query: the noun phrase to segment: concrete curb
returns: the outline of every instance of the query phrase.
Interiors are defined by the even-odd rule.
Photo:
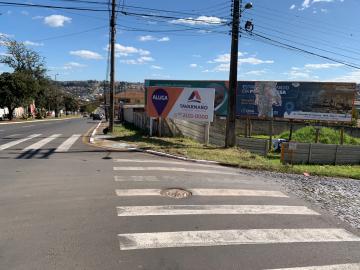
[[[94,137],[96,134],[97,130],[102,123],[102,121],[100,121],[94,130],[93,130],[91,135],[89,141],[91,144],[94,144],[95,139]]]
[[[98,129],[103,122],[101,121],[92,132],[91,136],[89,140],[90,144],[94,145],[93,146],[101,148],[115,151],[120,152],[140,152],[163,157],[179,160],[197,163],[202,164],[206,164],[223,166],[227,167],[238,168],[238,166],[219,162],[215,161],[203,160],[188,158],[167,153],[153,150],[149,150],[136,147],[134,147],[122,148],[122,149],[104,145],[97,145],[95,142],[95,136]],[[101,141],[108,141],[105,139],[98,139]]]

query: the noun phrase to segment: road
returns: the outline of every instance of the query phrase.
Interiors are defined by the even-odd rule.
[[[334,218],[285,192],[272,181],[242,173],[237,169],[179,161],[136,152],[112,152],[82,143],[84,137],[96,123],[87,119],[74,119],[62,121],[0,125],[0,269],[18,270],[81,269],[144,269],[148,270],[173,269],[289,269],[360,269],[360,235]],[[191,192],[191,196],[183,199],[176,199],[160,195],[164,190],[173,187],[181,188]]]

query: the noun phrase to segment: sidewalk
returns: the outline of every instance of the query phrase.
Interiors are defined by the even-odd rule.
[[[95,146],[112,150],[123,151],[132,151],[139,150],[136,145],[132,145],[125,142],[120,142],[112,140],[116,137],[111,135],[106,135],[102,132],[107,126],[108,128],[108,122],[102,121],[101,121],[93,131],[90,138],[89,142]]]

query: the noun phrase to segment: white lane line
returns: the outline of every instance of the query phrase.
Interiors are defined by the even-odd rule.
[[[25,138],[17,140],[4,144],[0,146],[0,151],[1,151],[14,146],[21,143],[32,139],[38,137],[42,135],[40,134],[33,134]]]
[[[159,182],[160,180],[155,176],[127,176],[129,177],[121,176],[114,176],[115,181],[118,182]]]
[[[320,214],[304,206],[292,206],[270,205],[164,205],[162,206],[133,206],[117,207],[118,216],[152,216],[185,215],[255,215],[275,215],[320,215]]]
[[[213,170],[197,169],[184,168],[164,167],[136,167],[130,166],[132,167],[114,167],[115,172],[116,171],[158,171],[177,172],[183,172],[202,173],[213,174],[232,175],[239,175],[239,173],[231,172],[217,171]],[[223,168],[218,168],[221,169]]]
[[[279,197],[288,198],[288,196],[279,191],[258,190],[238,189],[188,189],[192,194],[194,196],[252,196],[275,197]],[[130,196],[160,196],[161,189],[116,189],[117,196],[125,197]]]
[[[270,269],[266,269],[269,270],[360,270],[360,263],[355,263],[353,264],[342,264],[330,265],[316,266],[302,267],[286,268]]]
[[[114,162],[121,163],[158,163],[163,164],[180,165],[187,166],[187,165],[191,166],[195,166],[204,167],[224,169],[226,167],[221,167],[218,165],[204,164],[193,162],[174,161],[168,160],[163,160],[155,159],[151,160],[147,159],[114,159]]]
[[[73,135],[62,143],[55,151],[56,152],[64,152],[68,151],[71,147],[81,136],[81,134],[75,134]]]
[[[191,247],[198,246],[222,246],[233,245],[256,244],[301,243],[332,242],[360,241],[360,237],[352,234],[343,229],[331,229],[327,228],[325,229],[260,229],[238,230],[220,230],[198,231],[161,232],[151,233],[118,234],[121,250],[151,249],[156,248]]]
[[[61,136],[61,134],[54,134],[50,136],[41,140],[40,141],[29,146],[23,149],[22,152],[28,151],[31,150],[37,150],[39,149],[48,143]]]
[[[34,125],[29,125],[25,126],[21,126],[24,128],[36,126]]]

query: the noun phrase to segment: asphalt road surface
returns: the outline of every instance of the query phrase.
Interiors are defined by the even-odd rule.
[[[212,269],[300,269],[307,270],[360,269],[360,235],[334,218],[285,192],[271,181],[241,173],[236,169],[179,161],[133,152],[112,152],[83,144],[84,135],[97,123],[88,119],[73,119],[61,121],[0,125],[0,269],[8,270],[93,269],[149,270]],[[179,188],[191,192],[191,196],[181,199],[164,196],[182,193],[166,192],[168,188]]]

